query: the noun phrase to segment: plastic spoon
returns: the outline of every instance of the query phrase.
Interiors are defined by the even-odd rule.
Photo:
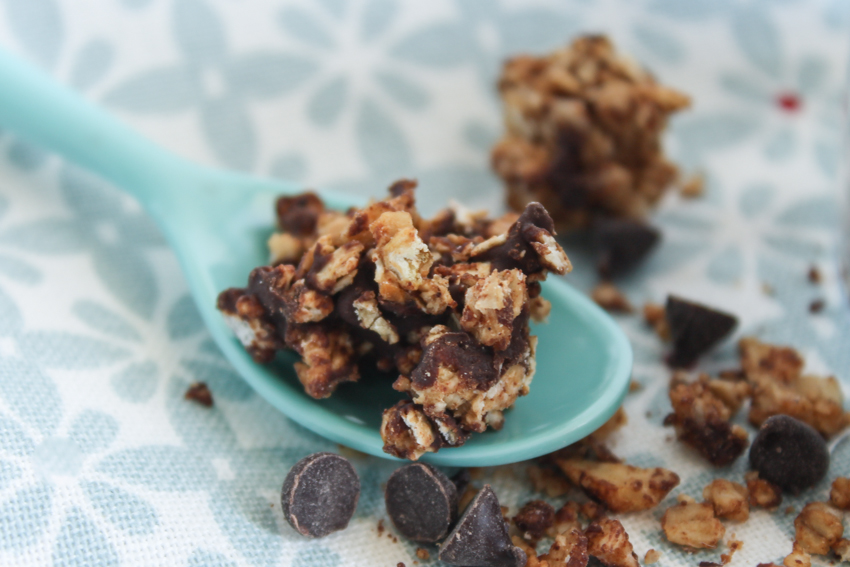
[[[254,363],[229,330],[215,307],[217,294],[227,287],[244,285],[251,269],[268,261],[265,242],[274,225],[274,197],[283,194],[294,194],[304,190],[296,185],[198,166],[162,149],[26,63],[0,49],[0,126],[45,147],[98,174],[135,197],[157,222],[176,253],[205,324],[228,360],[260,395],[294,421],[323,436],[357,450],[385,458],[379,431],[382,410],[393,404],[399,396],[385,381],[362,379],[361,383],[344,385],[330,399],[317,401],[305,395],[292,369],[295,355],[284,355],[268,367]],[[552,278],[543,285],[543,295],[553,303],[549,321],[532,329],[539,337],[537,372],[530,392],[507,414],[503,430],[476,435],[462,447],[447,449],[422,458],[432,463],[460,466],[487,466],[519,461],[556,450],[585,436],[603,424],[621,404],[630,379],[632,353],[628,340],[608,315],[560,278]],[[329,207],[342,209],[358,203],[345,196],[322,191],[322,196]]]

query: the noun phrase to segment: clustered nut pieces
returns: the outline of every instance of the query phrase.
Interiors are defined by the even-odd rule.
[[[414,204],[415,181],[401,180],[391,185],[389,198],[343,213],[325,209],[323,202],[313,193],[281,198],[277,201],[278,233],[270,238],[271,265],[254,269],[245,288],[232,288],[220,293],[217,306],[255,361],[269,363],[280,349],[292,349],[302,357],[294,368],[306,392],[315,399],[329,397],[340,384],[359,380],[361,360],[369,360],[381,371],[399,373],[392,387],[409,397],[384,412],[381,430],[385,452],[412,460],[442,447],[463,445],[470,433],[502,428],[504,411],[528,391],[535,369],[536,337],[529,335],[529,319],[543,320],[550,310],[539,285],[550,271],[561,275],[572,269],[567,256],[555,240],[554,223],[540,203],[529,203],[521,214],[510,213],[498,219],[487,219],[484,214],[459,214],[448,208],[430,220],[420,217]]]
[[[507,186],[509,204],[518,211],[531,201],[539,201],[550,211],[559,229],[584,228],[600,215],[641,219],[678,176],[677,168],[664,157],[660,139],[670,115],[689,106],[690,98],[679,91],[658,84],[651,74],[615,51],[610,41],[603,36],[583,36],[570,45],[541,57],[523,55],[512,58],[505,63],[498,85],[504,107],[505,135],[492,150],[492,166]]]

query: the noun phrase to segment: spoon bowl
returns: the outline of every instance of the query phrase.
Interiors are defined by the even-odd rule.
[[[0,125],[89,169],[135,196],[156,220],[177,255],[204,322],[227,359],[258,394],[296,422],[325,437],[362,452],[387,458],[379,432],[382,411],[402,396],[389,386],[395,377],[376,373],[363,376],[357,384],[343,384],[331,398],[317,401],[305,394],[292,367],[297,358],[293,353],[282,353],[269,366],[255,363],[231,333],[215,306],[218,292],[229,287],[243,286],[251,269],[269,262],[265,242],[275,225],[274,202],[279,195],[302,192],[298,186],[195,165],[170,154],[11,55],[0,51]],[[532,333],[538,336],[537,371],[529,395],[518,400],[514,408],[507,412],[503,430],[474,435],[464,446],[422,456],[422,461],[451,466],[489,466],[520,461],[551,452],[584,437],[603,424],[622,403],[630,378],[632,355],[627,338],[607,314],[561,278],[553,277],[543,284],[543,295],[553,304],[548,323],[532,325]],[[342,210],[361,204],[344,195],[320,191],[327,207]]]

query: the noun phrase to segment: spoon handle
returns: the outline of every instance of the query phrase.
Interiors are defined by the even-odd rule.
[[[166,187],[170,189],[173,185],[164,182],[166,177],[177,173],[192,165],[140,135],[33,66],[0,48],[0,126],[36,144],[55,151],[71,161],[96,173],[132,194],[149,210],[163,207],[168,200],[162,192]]]

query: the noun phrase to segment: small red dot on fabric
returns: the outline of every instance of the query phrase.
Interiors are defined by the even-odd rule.
[[[792,92],[788,92],[784,93],[780,93],[776,98],[776,102],[780,109],[786,112],[792,113],[800,110],[802,106],[802,100],[798,95]]]

